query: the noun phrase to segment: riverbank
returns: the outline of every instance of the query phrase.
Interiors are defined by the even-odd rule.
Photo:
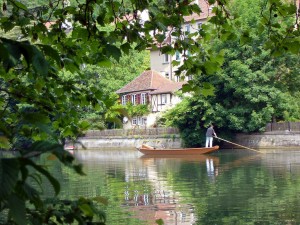
[[[180,148],[182,145],[182,141],[179,135],[172,135],[171,137],[167,136],[153,136],[146,135],[148,136],[138,136],[120,137],[122,136],[116,137],[82,137],[78,138],[76,146],[77,149],[82,149],[84,148],[89,149],[112,148],[134,148],[139,147],[143,144],[146,144],[157,147],[176,148]]]
[[[78,138],[76,146],[77,149],[82,149],[84,148],[89,149],[112,148],[135,148],[141,146],[142,144],[146,144],[157,147],[176,148],[182,147],[182,140],[178,134],[174,134],[170,135],[130,135],[126,137],[124,136],[90,136],[82,137]],[[284,131],[272,131],[274,132],[269,132],[250,134],[237,134],[231,141],[240,145],[245,146],[256,149],[289,149],[293,148],[296,149],[300,149],[300,132]],[[227,142],[220,142],[221,148],[239,148],[238,146],[226,143]]]
[[[288,148],[286,149],[296,148],[300,149],[300,132],[298,131],[291,131],[285,130],[287,131],[277,131],[260,133],[252,134],[237,134],[234,139],[235,142],[241,145],[246,146],[251,148],[266,149],[274,149],[279,148],[283,149]]]

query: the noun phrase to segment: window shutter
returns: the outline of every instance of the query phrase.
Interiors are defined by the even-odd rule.
[[[136,97],[136,104],[140,104],[141,102],[141,94],[137,94]]]

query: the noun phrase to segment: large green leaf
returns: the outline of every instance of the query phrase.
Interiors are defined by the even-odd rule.
[[[47,141],[37,141],[33,143],[31,147],[23,151],[22,150],[22,154],[26,156],[30,155],[30,153],[39,153],[54,152],[64,152],[63,146],[61,144],[57,143],[55,143]]]
[[[28,65],[32,65],[36,73],[42,75],[42,76],[46,76],[48,74],[49,66],[49,65],[41,51],[39,51],[37,47],[33,45],[32,45],[28,42],[22,42],[21,44],[20,42],[21,51],[25,58],[25,61],[26,59]]]
[[[27,159],[23,161],[27,163],[26,164],[31,166],[46,177],[52,185],[57,196],[60,191],[60,185],[58,181],[59,180],[57,180],[45,169],[41,166],[36,164],[30,160],[28,159]]]
[[[106,48],[106,50],[108,57],[112,57],[118,61],[119,61],[120,57],[121,57],[121,53],[120,49],[113,45],[108,44],[105,48]]]
[[[58,65],[60,66],[61,59],[59,54],[57,50],[48,45],[38,45],[41,49],[45,55],[50,57],[54,60],[55,60]]]
[[[13,192],[16,185],[18,179],[19,169],[19,163],[18,159],[14,158],[2,158],[0,161],[0,200],[4,199],[5,198],[11,194]]]
[[[9,149],[11,146],[11,144],[9,140],[7,140],[9,139],[3,136],[0,136],[0,149]]]
[[[10,195],[8,199],[8,205],[10,210],[9,213],[10,215],[13,219],[18,225],[27,225],[26,217],[25,202],[25,201],[21,199],[16,195]]]
[[[3,66],[6,71],[6,72],[17,64],[21,56],[21,52],[19,46],[19,42],[3,38],[0,38],[0,62],[1,60],[3,62]]]
[[[19,1],[14,0],[11,0],[7,2],[11,2],[13,5],[18,7],[19,8],[25,10],[23,11],[27,11],[28,10],[26,6],[26,5],[23,4]]]

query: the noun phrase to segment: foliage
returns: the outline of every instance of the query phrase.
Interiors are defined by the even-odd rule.
[[[184,22],[183,17],[194,13],[200,13],[199,7],[191,1],[170,1],[159,5],[154,2],[132,0],[130,5],[122,1],[74,1],[69,5],[63,0],[42,2],[32,10],[25,6],[29,1],[1,0],[0,26],[1,30],[0,43],[0,121],[1,146],[9,149],[13,148],[30,154],[43,153],[47,150],[54,153],[63,163],[78,169],[77,165],[72,165],[71,156],[65,157],[62,147],[65,138],[75,137],[90,125],[82,117],[84,110],[100,113],[105,116],[109,109],[115,105],[114,97],[93,82],[92,74],[87,74],[81,69],[83,65],[94,64],[104,67],[111,66],[113,57],[118,63],[123,54],[127,54],[132,50],[141,51],[147,48],[157,48],[157,44],[161,43],[169,37],[168,28],[177,31],[171,34],[178,39],[173,46],[164,45],[161,49],[162,53],[174,54],[176,50],[185,53],[188,49],[193,55],[181,68],[179,72],[186,71],[186,75],[213,74],[219,70],[222,64],[222,54],[211,54],[201,46],[212,37],[221,37],[223,41],[236,38],[234,26],[230,21],[230,15],[223,0],[210,0],[209,3],[218,3],[214,10],[215,15],[210,20],[214,28],[204,26],[200,33],[199,39],[195,40],[197,36],[192,34],[185,38],[181,26]],[[12,159],[1,159],[1,182],[1,200],[1,212],[9,210],[9,219],[17,224],[27,224],[25,212],[32,213],[43,203],[35,188],[29,187],[27,181],[29,174],[27,167],[31,167],[48,178],[54,187],[55,191],[59,193],[59,186],[56,180],[47,170],[28,159],[26,153]],[[269,0],[270,4],[265,5],[267,14],[263,13],[260,25],[261,29],[267,27],[268,37],[261,45],[270,50],[274,56],[288,52],[299,53],[299,29],[294,29],[294,23],[281,28],[279,22],[296,13],[295,7],[281,4],[279,0]],[[200,91],[208,85],[191,82],[185,89],[189,90]],[[90,221],[90,210],[81,209],[83,221],[78,222],[83,224]],[[138,15],[145,9],[149,11],[149,21],[143,21]],[[243,32],[243,40],[248,40],[247,32]],[[109,25],[113,25],[113,29],[107,29]]]
[[[146,115],[150,113],[149,105],[140,104],[136,105],[134,105],[131,103],[127,103],[125,109],[126,107],[127,112],[130,117]]]
[[[282,20],[279,27],[272,27],[268,30],[261,31],[260,13],[267,17],[262,1],[239,1],[231,4],[227,9],[232,13],[233,18],[230,22],[230,31],[219,39],[213,39],[209,45],[203,43],[203,57],[196,59],[191,58],[190,68],[184,67],[194,74],[194,79],[187,88],[195,93],[193,97],[187,99],[165,115],[166,124],[178,127],[187,146],[200,146],[203,142],[204,132],[209,123],[214,123],[223,136],[228,135],[232,132],[247,132],[262,131],[267,123],[276,120],[300,120],[299,114],[300,106],[297,100],[299,95],[299,66],[298,48],[293,49],[290,53],[287,49],[279,54],[276,49],[269,49],[270,39],[274,35],[279,35],[292,24],[290,17]],[[227,39],[226,35],[233,36]],[[206,57],[211,57],[208,62]],[[202,94],[207,94],[204,99]],[[222,130],[227,131],[223,135]],[[250,9],[245,12],[245,8]],[[247,37],[245,32],[249,32]],[[201,71],[201,67],[206,69]],[[285,10],[291,10],[292,7]],[[287,40],[281,40],[282,43]]]
[[[44,202],[39,196],[41,190],[35,187],[41,187],[43,177],[46,178],[53,188],[56,196],[60,191],[60,184],[46,168],[38,164],[31,158],[39,156],[41,154],[45,154],[52,153],[48,156],[56,158],[65,165],[73,169],[79,174],[83,174],[81,166],[74,162],[74,157],[68,152],[63,150],[63,147],[59,144],[43,141],[36,142],[28,148],[20,151],[20,157],[0,158],[0,177],[1,187],[0,192],[1,218],[5,217],[5,213],[4,209],[10,209],[9,213],[6,215],[8,224],[28,224],[28,220],[33,224],[55,224],[57,222],[62,223],[76,221],[80,224],[85,224],[85,221],[93,221],[94,215],[99,215],[100,221],[105,222],[105,215],[95,207],[94,200],[79,199],[78,201],[72,201],[58,200],[50,202]]]
[[[92,129],[100,129],[121,128],[122,124],[121,120],[122,116],[120,115],[127,115],[127,113],[122,105],[120,105],[118,101],[118,97],[114,92],[124,86],[135,78],[141,73],[148,68],[149,62],[149,53],[145,51],[139,52],[131,50],[128,55],[121,56],[119,63],[115,59],[111,59],[111,63],[109,67],[104,68],[96,65],[86,65],[86,68],[84,68],[84,72],[85,76],[89,77],[88,84],[96,87],[100,87],[103,93],[109,94],[109,98],[110,106],[107,105],[97,109],[93,109],[92,107],[86,107],[82,110],[81,114],[82,120],[87,120],[90,125],[89,128]]]
[[[82,3],[73,1],[71,5],[66,5],[64,1],[48,1],[37,6],[32,10],[25,5],[29,2],[9,0],[1,2],[2,7],[0,25],[1,30],[0,45],[0,96],[0,120],[1,146],[27,152],[29,155],[35,153],[42,154],[47,150],[54,153],[64,164],[71,164],[75,170],[79,167],[70,163],[72,156],[64,157],[65,152],[62,147],[65,138],[74,138],[90,125],[82,116],[87,112],[100,113],[103,118],[109,118],[108,112],[113,109],[116,102],[114,96],[110,95],[109,91],[96,83],[94,73],[87,73],[82,69],[84,65],[93,64],[103,67],[111,66],[114,61],[120,61],[123,54],[127,54],[133,49],[140,51],[152,45],[156,46],[152,39],[153,30],[158,31],[156,38],[166,36],[167,27],[181,27],[181,17],[199,9],[182,3],[178,4],[174,2],[172,8],[163,5],[159,10],[156,4],[137,1],[131,3],[128,9],[121,2],[101,1],[82,1]],[[41,218],[45,218],[47,205],[42,200],[38,191],[28,184],[29,173],[27,167],[31,167],[48,178],[54,187],[57,195],[59,191],[59,185],[54,177],[41,166],[27,159],[26,155],[22,154],[12,159],[1,159],[1,208],[1,212],[7,212],[10,223],[22,224],[35,223],[35,216],[29,217],[25,216],[41,211]],[[89,204],[82,205],[79,200],[80,211],[71,215],[68,221],[77,220],[80,225],[91,221],[94,217],[94,211]],[[143,10],[148,7],[152,20],[145,23],[138,18],[136,12]],[[47,218],[55,218],[56,210],[50,210]],[[62,214],[70,212],[68,206],[64,206],[61,210]],[[51,21],[51,27],[44,26]],[[65,223],[58,220],[52,223]],[[114,29],[106,28],[112,24]],[[52,142],[55,148],[45,140]]]
[[[124,55],[120,58],[119,62],[114,59],[112,59],[109,67],[103,67],[95,65],[87,65],[84,70],[85,74],[93,74],[98,77],[94,81],[96,85],[100,86],[103,91],[107,93],[114,92],[121,88],[130,82],[138,76],[144,71],[148,69],[150,62],[150,57],[148,51],[144,51],[138,52],[139,51],[130,50],[128,55]]]

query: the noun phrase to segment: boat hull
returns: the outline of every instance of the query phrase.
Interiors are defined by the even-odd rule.
[[[137,147],[138,151],[145,155],[193,155],[208,154],[217,151],[219,148],[219,146],[215,146],[206,148],[191,148],[173,149],[161,149],[153,148],[149,146],[142,145],[142,147],[138,148]]]

